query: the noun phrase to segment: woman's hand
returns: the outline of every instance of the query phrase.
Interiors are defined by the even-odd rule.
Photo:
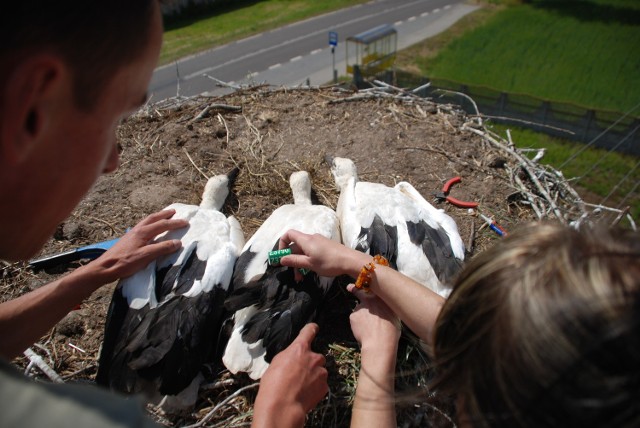
[[[400,336],[400,321],[396,315],[381,299],[370,292],[368,293],[358,289],[352,283],[346,288],[357,297],[359,301],[350,317],[351,327],[355,338],[361,346],[363,353],[372,351],[377,352],[383,352],[387,353],[391,350],[396,349]]]
[[[327,238],[318,234],[310,235],[294,230],[289,230],[279,239],[279,249],[292,248],[292,255],[283,257],[280,262],[284,266],[309,269],[322,276],[330,277],[345,274],[356,277],[363,265],[371,261],[371,256],[349,248],[336,241]],[[300,275],[297,271],[295,275]]]

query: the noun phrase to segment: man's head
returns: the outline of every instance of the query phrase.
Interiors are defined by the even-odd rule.
[[[71,1],[54,2],[27,0],[17,5],[15,14],[2,14],[0,32],[7,47],[0,56],[0,259],[15,260],[31,257],[51,235],[57,224],[64,220],[101,174],[115,170],[119,162],[114,132],[120,120],[139,107],[145,101],[147,86],[159,55],[162,33],[161,19],[157,0],[101,2]]]

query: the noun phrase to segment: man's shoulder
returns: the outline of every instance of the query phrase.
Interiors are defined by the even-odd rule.
[[[140,401],[136,399],[120,396],[92,385],[66,384],[54,384],[34,381],[21,374],[8,362],[0,359],[0,426],[38,427],[43,426],[52,427],[87,426],[99,428],[128,427],[157,427],[145,414]]]

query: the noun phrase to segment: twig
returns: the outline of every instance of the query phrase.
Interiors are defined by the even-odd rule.
[[[217,116],[217,117],[220,122],[224,125],[226,132],[226,144],[228,148],[229,142],[229,129],[225,120],[221,114],[219,112]]]
[[[238,112],[242,111],[242,106],[236,106],[224,104],[220,104],[214,103],[215,104],[210,104],[205,107],[197,116],[192,119],[192,122],[198,121],[208,116],[211,110],[224,110],[234,112]]]
[[[208,78],[214,81],[220,85],[221,86],[231,88],[236,90],[240,90],[244,88],[243,87],[238,85],[234,85],[230,83],[228,83],[204,73],[203,76]]]
[[[613,227],[617,226],[624,216],[628,214],[630,210],[630,206],[626,206],[619,214],[614,220],[611,225],[611,227]]]
[[[183,427],[184,428],[192,428],[199,427],[203,425],[212,418],[215,413],[223,406],[246,390],[257,387],[259,385],[259,381],[254,383],[246,386],[239,389],[219,403],[201,419],[201,420],[194,424]]]
[[[44,360],[30,348],[29,348],[24,351],[24,355],[29,359],[31,363],[39,368],[52,382],[57,383],[64,383],[64,381]]]
[[[461,126],[463,130],[468,130],[481,136],[484,138],[496,147],[508,153],[519,161],[520,165],[529,176],[538,190],[544,197],[550,205],[557,219],[563,223],[566,223],[564,217],[544,186],[539,181],[535,173],[532,172],[528,164],[529,159],[518,154],[515,150],[511,149],[505,145],[500,143],[483,131],[465,125]]]
[[[192,164],[200,173],[204,178],[208,180],[209,178],[195,163],[185,148],[184,151],[189,160]]]
[[[475,111],[476,111],[476,117],[478,121],[478,125],[482,126],[483,125],[482,118],[476,103],[475,102],[471,97],[461,92],[454,91],[441,89],[437,89],[438,92],[450,93],[462,96],[462,97],[467,99],[473,106]]]

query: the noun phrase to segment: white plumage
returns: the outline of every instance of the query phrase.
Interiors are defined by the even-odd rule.
[[[336,211],[340,221],[343,243],[347,246],[373,255],[380,254],[388,259],[392,267],[433,290],[444,297],[448,296],[450,289],[447,284],[452,276],[457,273],[464,258],[464,245],[459,235],[455,221],[441,210],[435,208],[419,194],[417,190],[407,182],[398,183],[394,188],[377,183],[358,182],[356,165],[349,159],[335,157],[331,162],[331,168],[336,184],[340,191],[340,195]]]
[[[292,174],[289,178],[295,204],[278,207],[247,242],[236,264],[233,281],[233,294],[227,299],[226,308],[235,312],[233,330],[223,357],[224,364],[232,373],[247,372],[252,379],[260,378],[275,355],[291,343],[303,326],[312,320],[324,294],[331,285],[333,278],[319,277],[313,272],[308,273],[300,283],[295,283],[293,270],[282,266],[268,266],[268,253],[278,248],[278,240],[288,229],[295,229],[310,234],[317,233],[340,242],[338,219],[334,211],[328,207],[311,203],[311,185],[308,173],[301,171]]]
[[[129,393],[145,393],[153,402],[164,396],[171,396],[171,407],[187,408],[195,404],[202,365],[211,362],[216,354],[220,355],[219,343],[221,326],[225,316],[224,304],[236,260],[244,243],[244,236],[237,220],[233,217],[227,217],[219,211],[228,195],[230,183],[239,172],[235,169],[231,174],[213,177],[207,183],[200,206],[175,203],[166,208],[176,210],[174,218],[188,219],[189,227],[159,235],[156,240],[181,239],[183,248],[175,253],[152,262],[144,269],[120,281],[114,293],[105,328],[105,338],[101,353],[97,382],[118,391]]]

